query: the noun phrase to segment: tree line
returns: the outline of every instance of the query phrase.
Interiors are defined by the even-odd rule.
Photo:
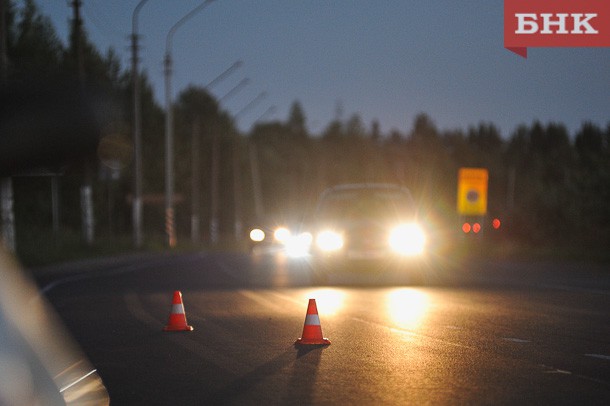
[[[235,125],[235,117],[220,108],[218,100],[202,86],[192,85],[180,92],[174,103],[176,224],[180,241],[189,240],[194,213],[201,222],[197,241],[211,241],[211,224],[216,221],[221,239],[233,239],[251,224],[262,221],[305,220],[320,192],[331,185],[356,182],[390,182],[408,186],[423,210],[436,225],[453,231],[457,221],[456,206],[457,172],[460,167],[480,167],[489,169],[489,214],[503,219],[503,232],[509,238],[526,243],[545,244],[557,243],[605,247],[610,239],[610,124],[603,128],[587,121],[572,135],[563,124],[534,122],[520,125],[511,134],[501,134],[494,124],[484,122],[464,129],[439,130],[428,113],[416,114],[411,129],[384,131],[377,119],[367,125],[357,113],[344,120],[337,116],[317,135],[307,129],[306,113],[297,99],[292,105],[287,119],[256,123],[248,133],[241,133]],[[78,235],[82,226],[79,190],[88,169],[92,180],[96,235],[114,238],[131,235],[131,200],[133,192],[133,164],[131,144],[133,113],[133,78],[112,49],[101,54],[82,31],[84,81],[99,94],[99,146],[93,155],[61,165],[59,181],[61,235]],[[74,40],[65,45],[60,41],[49,19],[39,12],[33,0],[26,0],[21,9],[8,1],[6,38],[8,62],[7,83],[56,81],[60,77],[74,77],[78,75]],[[164,176],[164,109],[157,103],[145,71],[141,79],[143,164],[144,234],[148,242],[162,241],[165,230],[163,206]],[[18,249],[40,243],[40,236],[49,236],[54,216],[48,176],[13,176]]]

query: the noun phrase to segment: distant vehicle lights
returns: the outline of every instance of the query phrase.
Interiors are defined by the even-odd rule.
[[[259,246],[266,247],[276,252],[283,252],[288,256],[292,258],[296,258],[308,256],[313,238],[309,232],[294,233],[286,227],[281,226],[270,229],[266,229],[267,232],[260,228],[254,228],[250,230],[249,237],[252,243],[252,248]]]
[[[255,242],[262,242],[265,238],[265,232],[262,230],[258,228],[257,228],[250,230],[250,239]]]
[[[468,234],[472,232],[473,234],[477,234],[483,231],[483,226],[481,222],[464,222],[461,227],[461,229],[464,234]],[[499,230],[501,226],[501,222],[499,218],[494,218],[491,222],[491,227],[495,230]]]

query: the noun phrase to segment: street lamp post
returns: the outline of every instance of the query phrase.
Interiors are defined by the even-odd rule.
[[[236,123],[237,123],[243,114],[252,108],[267,96],[267,92],[263,91],[263,92],[259,93],[256,97],[247,104],[240,110],[235,114],[234,119]]]
[[[169,248],[175,247],[177,241],[175,225],[173,197],[174,185],[173,162],[173,114],[171,88],[171,80],[172,66],[171,49],[173,36],[177,29],[198,12],[215,0],[207,0],[193,9],[178,21],[169,31],[166,38],[166,51],[164,61],[166,115],[165,138],[165,222]]]
[[[219,143],[218,126],[215,127],[212,142],[212,157],[211,180],[211,216],[209,226],[210,241],[214,244],[218,244],[219,236],[219,191],[218,187],[220,172],[219,168],[220,162],[220,150]],[[219,100],[219,105],[220,105],[229,98],[233,96],[247,85],[250,81],[247,77],[240,82]],[[234,162],[236,157],[234,148]],[[235,170],[235,161],[234,163],[234,172]]]
[[[192,196],[191,227],[191,239],[193,244],[199,243],[199,215],[200,205],[199,196],[200,192],[199,163],[199,148],[200,128],[199,117],[195,117],[192,130],[192,186],[191,184]],[[212,160],[213,164],[213,176],[212,183],[217,182],[217,178],[218,170],[217,166],[218,160],[218,150],[217,146],[218,142],[217,126],[215,125],[211,128],[214,133],[212,150],[213,154]],[[231,66],[210,82],[205,88],[207,90],[220,82],[230,75],[235,70],[243,65],[243,62],[237,61]],[[212,242],[217,243],[217,230],[218,222],[212,215],[212,220],[210,224],[216,224],[210,227],[210,234]],[[217,187],[212,186],[212,206],[217,205],[218,199],[214,192],[217,192]]]
[[[259,219],[263,218],[264,212],[261,181],[259,167],[258,156],[256,144],[252,139],[248,144],[249,159],[254,200],[255,216]],[[275,106],[270,106],[260,117],[255,120],[252,126],[254,127],[265,118],[275,112],[276,108]]]
[[[232,65],[205,86],[205,89],[208,90],[215,86],[217,84],[222,81],[235,70],[243,65],[242,61],[238,60]]]
[[[139,249],[142,245],[142,167],[141,144],[141,114],[140,91],[140,80],[138,68],[138,20],[138,16],[141,9],[148,0],[141,0],[134,9],[132,16],[132,70],[134,110],[133,136],[134,152],[134,196],[132,204],[133,230],[134,246]]]
[[[243,223],[242,225],[241,190],[241,181],[239,160],[238,139],[234,140],[233,161],[233,171],[234,201],[235,205],[234,210],[234,233],[236,242],[241,240],[242,232]],[[267,96],[267,92],[261,92],[258,96],[251,101],[239,111],[235,115],[235,121],[237,126],[237,124],[241,115],[258,103]],[[255,200],[256,198],[256,189],[255,191]]]
[[[222,105],[225,101],[233,96],[251,82],[249,78],[244,78],[235,86],[228,92],[218,100],[218,105]]]

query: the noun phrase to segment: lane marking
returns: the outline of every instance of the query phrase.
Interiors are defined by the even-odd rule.
[[[58,279],[46,285],[40,289],[40,294],[47,294],[53,289],[64,284],[92,279],[100,277],[113,276],[124,273],[132,272],[144,269],[151,264],[146,263],[144,264],[133,264],[129,266],[125,266],[118,268],[106,270],[90,272],[86,271]]]
[[[389,326],[383,324],[370,321],[361,318],[355,317],[348,317],[352,320],[356,321],[376,327],[380,327],[402,335],[417,338],[423,338],[431,340],[440,343],[466,349],[476,350],[476,348],[474,347],[437,338],[417,333],[407,330]],[[297,300],[288,295],[283,294],[273,291],[268,292],[277,297],[296,304],[299,305],[303,305],[302,301]]]
[[[270,299],[266,298],[265,292],[256,292],[248,290],[239,290],[238,293],[243,296],[253,301],[262,306],[273,310],[277,312],[285,312],[287,311],[286,307],[277,302]],[[281,298],[284,299],[284,297]]]
[[[610,362],[610,356],[606,355],[596,354],[585,354],[586,357],[596,358],[605,360],[609,360]]]
[[[583,375],[579,374],[575,374],[570,371],[558,369],[553,367],[542,364],[538,365],[543,369],[542,373],[546,374],[569,375],[574,377],[580,379],[599,384],[606,386],[610,386],[608,382],[598,379]]]
[[[376,327],[379,327],[390,330],[392,332],[397,333],[411,337],[431,340],[435,342],[456,347],[468,349],[472,350],[476,350],[476,348],[471,346],[466,345],[445,340],[436,338],[426,335],[399,328],[393,327],[359,318],[355,317],[351,317],[350,319],[366,324]]]
[[[130,314],[134,316],[138,320],[143,323],[147,325],[153,326],[158,326],[160,331],[163,324],[163,321],[159,320],[158,318],[153,316],[150,312],[145,309],[139,297],[139,294],[134,292],[135,293],[128,293],[123,296],[126,307]]]
[[[161,261],[173,257],[164,257],[147,259],[142,262],[124,265],[114,268],[91,271],[82,270],[64,277],[61,277],[40,288],[39,293],[41,296],[47,294],[53,289],[57,287],[68,283],[84,281],[89,279],[100,278],[144,270],[149,270],[155,267],[166,265],[167,263]],[[191,261],[193,257],[199,259],[206,257],[206,253],[198,253],[190,256],[174,258],[171,264],[174,265]]]
[[[502,337],[503,340],[518,343],[530,343],[531,341],[529,340],[516,338],[510,337]]]
[[[564,370],[556,369],[551,369],[543,371],[543,373],[548,374],[555,374],[568,375],[572,375],[572,372]]]
[[[300,306],[303,305],[304,301],[295,299],[291,296],[287,295],[274,291],[270,291],[269,293],[272,294],[272,295],[285,300],[291,302]]]
[[[603,295],[610,295],[610,291],[608,290],[595,289],[589,288],[570,286],[559,285],[545,284],[538,284],[540,287],[553,290],[560,290],[577,293],[585,293]]]
[[[202,328],[192,335],[165,333],[161,333],[161,326],[164,324],[154,316],[146,309],[137,293],[129,293],[124,295],[124,300],[130,313],[137,319],[149,326],[156,327],[158,332],[166,339],[188,351],[203,360],[211,363],[220,369],[238,376],[242,374],[244,370],[250,369],[251,365],[245,363],[240,360],[233,357],[230,352],[227,356],[220,351],[209,351],[209,347],[202,346],[196,334],[203,330]],[[205,330],[208,332],[212,330],[217,334],[223,334],[223,341],[226,347],[227,344],[236,345],[241,343],[235,340],[231,332],[216,324],[206,319],[205,324]]]

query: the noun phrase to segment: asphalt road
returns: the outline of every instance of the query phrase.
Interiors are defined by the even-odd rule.
[[[333,276],[329,287],[310,287],[308,268],[277,257],[202,253],[160,256],[132,256],[36,271],[36,277],[43,294],[47,296],[104,380],[113,405],[294,404],[501,404],[610,405],[610,271],[606,267],[577,264],[465,263],[452,267],[435,265],[425,286],[398,286],[389,278],[360,275],[355,277]],[[302,333],[309,298],[316,298],[323,334],[333,342],[330,346],[297,348],[292,344]],[[187,322],[195,328],[192,332],[162,332],[170,314],[173,290],[182,291]]]

